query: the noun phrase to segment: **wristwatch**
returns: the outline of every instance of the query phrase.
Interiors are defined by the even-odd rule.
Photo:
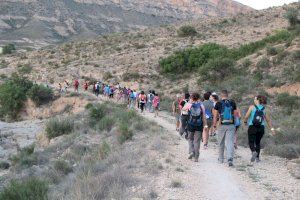
[[[208,128],[208,125],[205,125],[204,128]]]

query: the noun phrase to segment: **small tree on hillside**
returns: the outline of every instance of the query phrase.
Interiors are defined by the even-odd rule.
[[[294,8],[289,8],[291,9],[288,9],[285,15],[285,17],[289,22],[291,27],[293,28],[300,22],[298,18],[299,14],[299,11],[298,10]]]
[[[15,48],[14,44],[8,44],[4,46],[3,49],[3,54],[11,54],[15,49]]]
[[[195,27],[194,27],[190,25],[187,25],[180,27],[181,28],[177,31],[178,35],[178,36],[182,37],[195,36],[197,35],[197,31],[196,31]]]

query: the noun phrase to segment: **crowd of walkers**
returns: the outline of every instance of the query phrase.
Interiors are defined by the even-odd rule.
[[[260,162],[260,158],[261,140],[265,133],[265,127],[267,124],[274,136],[276,134],[271,122],[266,105],[267,103],[267,97],[260,95],[255,96],[253,101],[244,117],[243,117],[239,108],[234,100],[230,98],[227,90],[222,90],[219,96],[216,92],[207,92],[202,96],[198,93],[193,93],[177,94],[175,99],[172,103],[172,110],[176,122],[175,127],[179,134],[188,140],[189,147],[189,151],[188,159],[194,159],[195,163],[199,161],[200,149],[200,144],[202,140],[204,150],[208,148],[209,137],[216,136],[218,141],[218,163],[224,163],[225,159],[224,153],[226,148],[226,160],[229,166],[233,166],[234,151],[237,149],[237,133],[240,126],[244,123],[248,128],[248,141],[251,152],[251,162]],[[83,90],[87,92],[90,87],[93,93],[97,96],[101,95],[108,99],[113,99],[118,102],[122,102],[127,104],[128,109],[139,109],[142,114],[146,111],[154,114],[155,118],[158,116],[160,97],[154,90],[150,90],[146,93],[143,91],[139,91],[125,87],[121,87],[119,83],[111,86],[100,81],[92,84],[84,81]],[[63,84],[59,83],[59,90],[61,93],[66,92],[71,85],[67,80]],[[79,91],[79,81],[75,80],[73,84],[75,93]]]
[[[224,152],[226,147],[226,156],[227,162],[230,167],[233,166],[234,151],[237,149],[237,132],[242,123],[242,118],[244,123],[244,124],[248,126],[248,140],[251,153],[251,162],[260,162],[260,158],[261,140],[265,132],[265,125],[268,125],[273,135],[275,134],[266,106],[267,102],[267,98],[261,95],[255,96],[253,104],[249,108],[243,119],[241,113],[241,112],[234,100],[230,99],[227,90],[222,90],[219,97],[216,93],[206,92],[202,97],[197,93],[188,94],[188,93],[182,95],[178,94],[173,102],[172,107],[176,122],[175,126],[180,135],[185,137],[188,141],[189,147],[189,152],[188,159],[194,159],[195,162],[198,162],[199,158],[201,139],[203,142],[203,148],[207,150],[209,136],[217,136],[218,144],[218,162],[223,163],[225,159]]]

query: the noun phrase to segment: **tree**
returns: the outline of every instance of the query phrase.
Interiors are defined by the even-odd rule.
[[[15,49],[16,51],[14,44],[8,44],[4,46],[3,49],[3,54],[11,54]]]
[[[291,8],[289,9],[288,9],[285,15],[285,18],[289,21],[291,28],[295,28],[298,23],[299,25],[299,18],[298,20],[299,11],[295,8]]]

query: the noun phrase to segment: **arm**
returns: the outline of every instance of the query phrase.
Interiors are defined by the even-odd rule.
[[[175,102],[173,100],[172,107],[173,114],[175,114],[176,110]]]
[[[276,133],[272,125],[272,122],[269,115],[266,113],[265,116],[266,121],[269,128],[272,132],[273,135],[277,134]]]
[[[245,125],[247,123],[248,119],[249,118],[251,113],[253,109],[253,106],[250,106],[245,116],[244,121]]]
[[[213,111],[213,128],[215,128],[217,124],[218,115],[219,115],[218,111],[215,109],[211,110]]]
[[[206,117],[205,108],[202,104],[201,106],[202,112],[202,117],[204,128],[208,128],[207,125],[207,121]]]

